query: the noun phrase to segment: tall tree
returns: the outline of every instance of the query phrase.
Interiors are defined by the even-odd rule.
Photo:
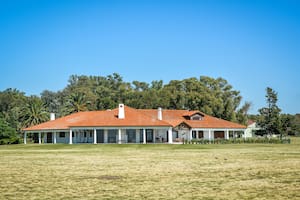
[[[69,96],[67,98],[66,104],[64,109],[64,113],[66,114],[70,114],[75,112],[86,111],[88,110],[88,106],[89,102],[86,98],[86,95],[84,93],[76,92],[78,93],[73,93]]]
[[[27,127],[39,124],[48,120],[49,120],[49,114],[44,106],[43,102],[42,101],[39,97],[35,96],[29,96],[27,102],[23,107],[20,115],[20,119],[22,122],[22,127]]]
[[[247,100],[242,107],[237,111],[237,122],[241,123],[242,124],[246,125],[248,120],[248,112],[252,105],[251,102],[247,102]]]
[[[258,121],[258,125],[264,129],[268,135],[276,134],[280,134],[282,137],[280,114],[281,110],[277,105],[278,98],[277,97],[277,92],[275,92],[272,88],[268,87],[266,89],[266,96],[267,107],[264,107],[260,109],[259,110],[260,115]]]
[[[19,139],[17,133],[16,135],[16,130],[10,126],[9,125],[1,116],[0,119],[0,145],[3,144],[19,143]]]

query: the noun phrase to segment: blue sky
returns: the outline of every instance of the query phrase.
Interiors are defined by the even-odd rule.
[[[63,89],[67,85],[69,76],[73,74],[106,76],[115,72],[120,74],[124,80],[130,82],[134,80],[150,82],[154,80],[163,80],[165,84],[172,80],[180,80],[185,78],[205,76],[225,78],[235,89],[240,91],[244,101],[250,101],[253,105],[249,113],[256,113],[259,108],[265,106],[265,88],[270,87],[277,91],[279,100],[278,104],[284,113],[300,113],[300,91],[299,87],[300,69],[300,1],[284,0],[259,1],[209,0],[192,1],[188,0],[176,1],[155,0],[151,1],[111,0],[106,1],[90,0],[0,0],[0,64],[1,70],[0,91],[9,88],[16,88],[24,92],[28,95],[34,94],[38,95],[45,89],[56,91]]]

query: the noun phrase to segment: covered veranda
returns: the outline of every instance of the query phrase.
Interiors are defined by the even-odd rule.
[[[42,144],[43,143],[54,143],[52,144],[61,143],[72,144],[89,143],[93,144],[104,143],[115,143],[119,144],[130,143],[140,143],[144,144],[151,143],[173,143],[172,132],[172,127],[72,127],[71,129],[63,130],[52,130],[30,131],[24,131],[24,144],[26,144],[28,135],[32,134],[36,136],[36,143]]]
[[[195,139],[205,139],[209,140],[220,139],[225,139],[242,138],[246,138],[245,129],[229,129],[225,128],[225,129],[220,128],[216,129],[210,128],[193,128],[191,129],[190,129],[189,133],[186,139],[190,140]]]

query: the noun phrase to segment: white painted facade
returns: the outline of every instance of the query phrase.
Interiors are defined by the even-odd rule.
[[[114,127],[106,128],[100,127],[98,128],[85,128],[57,131],[49,132],[38,132],[38,143],[55,143],[75,144],[86,143],[94,144],[103,143],[116,143],[120,144],[133,143],[176,143],[186,141],[190,141],[193,139],[199,139],[214,140],[216,137],[215,132],[221,133],[223,139],[252,137],[247,135],[246,131],[233,129],[186,129],[174,131],[173,127],[165,128],[158,127],[154,128],[147,128],[138,127],[140,128],[121,127]],[[27,135],[25,132],[24,137],[24,144],[28,143],[27,142]],[[99,133],[97,131],[103,132],[103,135],[101,139],[99,139]]]
[[[260,128],[258,127],[256,122],[252,122],[254,123],[249,124],[246,129],[245,132],[245,134],[247,138],[252,137],[253,137],[254,133],[253,132],[257,130],[260,130]]]

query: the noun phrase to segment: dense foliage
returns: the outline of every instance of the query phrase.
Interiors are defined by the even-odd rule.
[[[27,96],[22,92],[15,89],[8,89],[0,92],[0,116],[3,122],[13,129],[15,133],[19,133],[22,128],[34,125],[49,120],[49,113],[54,112],[58,118],[74,112],[93,110],[101,110],[115,108],[120,102],[135,108],[151,108],[155,109],[159,107],[167,109],[178,109],[199,110],[210,115],[239,123],[246,124],[248,119],[248,111],[251,105],[250,101],[240,106],[242,98],[239,91],[235,90],[224,78],[214,78],[203,76],[199,78],[190,78],[182,80],[172,80],[165,85],[162,80],[154,81],[150,83],[135,81],[131,83],[123,81],[122,77],[115,73],[106,77],[100,76],[71,75],[69,79],[68,84],[63,90],[55,92],[47,90],[43,90],[40,97],[36,96]],[[299,122],[299,116],[285,115],[282,123],[291,133],[298,128],[295,123]]]
[[[19,143],[19,138],[16,133],[15,129],[9,126],[7,122],[2,118],[0,116],[0,144],[12,144]]]
[[[284,135],[298,135],[299,133],[299,115],[295,115],[295,116],[287,114],[280,114],[281,110],[277,105],[278,98],[277,96],[277,92],[272,89],[273,88],[267,87],[266,90],[266,100],[267,106],[262,108],[258,110],[259,114],[255,118],[259,127],[261,127],[260,134],[265,135],[280,135],[280,139]]]
[[[239,110],[238,108],[242,98],[239,93],[239,91],[233,90],[232,86],[225,80],[221,78],[215,79],[203,76],[198,79],[192,78],[181,80],[173,80],[164,85],[162,80],[156,81],[152,81],[151,84],[145,82],[135,81],[131,83],[125,82],[119,74],[113,74],[106,77],[98,76],[82,76],[72,75],[69,80],[69,84],[62,91],[54,92],[46,90],[42,92],[41,97],[48,112],[53,112],[61,116],[75,112],[90,110],[97,110],[110,109],[116,107],[121,102],[129,106],[136,108],[153,108],[162,107],[168,109],[181,109],[200,110],[208,114],[228,120],[245,122],[244,118],[249,108],[248,103]]]

